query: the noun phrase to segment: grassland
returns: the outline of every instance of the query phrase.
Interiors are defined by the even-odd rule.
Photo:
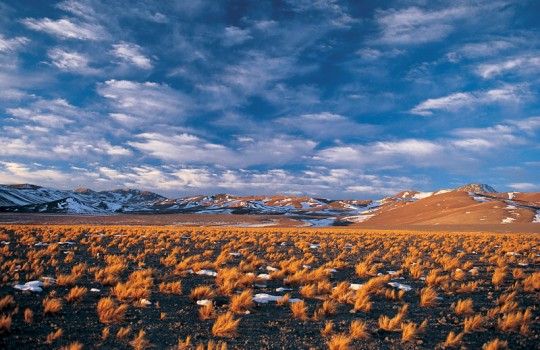
[[[162,349],[392,349],[396,348],[425,349],[449,348],[524,349],[535,348],[540,340],[540,314],[537,304],[540,294],[540,236],[533,234],[469,233],[287,228],[203,228],[189,227],[69,225],[2,225],[0,229],[0,349],[78,348],[141,349],[152,347]]]

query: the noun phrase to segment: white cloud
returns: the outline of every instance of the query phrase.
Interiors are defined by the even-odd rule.
[[[174,125],[184,120],[187,112],[194,106],[189,97],[182,93],[173,89],[166,84],[147,82],[142,83],[123,80],[109,80],[105,82],[98,84],[97,90],[98,94],[109,100],[111,107],[114,111],[113,117],[124,125],[128,127],[147,125],[153,125],[166,122],[170,125]]]
[[[182,133],[178,134],[144,133],[136,136],[141,141],[130,141],[128,144],[149,156],[177,164],[206,164],[211,165],[244,167],[264,164],[269,165],[282,165],[294,160],[299,160],[311,152],[317,144],[313,141],[283,136],[279,136],[272,138],[265,138],[257,140],[244,137],[237,149],[210,142],[192,134]]]
[[[48,55],[52,62],[50,63],[61,70],[72,72],[80,74],[94,74],[98,72],[96,69],[89,67],[89,60],[87,56],[83,54],[73,51],[67,51],[61,48],[55,48],[48,51]]]
[[[519,191],[539,191],[540,189],[540,185],[538,184],[523,182],[521,183],[512,183],[508,184],[509,187]]]
[[[75,23],[73,20],[64,18],[57,20],[53,20],[48,18],[38,19],[27,18],[22,22],[29,28],[38,31],[42,31],[60,38],[65,39],[92,40],[94,41],[102,40],[108,37],[103,27],[97,24],[81,23]]]
[[[153,67],[152,61],[147,57],[142,54],[142,48],[138,45],[131,43],[122,42],[118,44],[113,45],[113,49],[111,52],[113,55],[120,59],[124,62],[146,70],[152,69]]]
[[[479,75],[486,79],[503,74],[507,72],[518,71],[516,72],[532,74],[531,73],[540,73],[540,57],[518,57],[511,59],[496,63],[484,64],[479,65],[476,71]]]
[[[253,38],[250,34],[250,29],[242,29],[234,26],[230,26],[225,28],[225,32],[223,34],[223,38],[222,40],[225,47],[233,46],[241,44]]]
[[[455,28],[454,21],[469,17],[475,13],[476,9],[472,7],[455,6],[437,11],[426,11],[416,7],[412,7],[401,10],[397,10],[393,9],[385,11],[378,11],[376,15],[376,20],[381,30],[381,34],[376,42],[386,44],[421,44],[441,40],[448,36]]]
[[[410,113],[419,115],[428,116],[432,115],[436,110],[454,112],[466,108],[473,108],[477,106],[495,103],[519,103],[527,92],[520,86],[508,86],[500,88],[486,91],[460,92],[443,97],[431,99],[422,102],[409,111]]]
[[[493,56],[502,51],[515,47],[515,44],[513,42],[505,40],[492,40],[490,41],[473,43],[469,43],[464,45],[457,49],[457,52],[462,56],[468,58],[473,58],[488,57]]]
[[[28,38],[24,37],[16,37],[9,39],[5,39],[3,35],[1,33],[0,35],[0,52],[12,52],[17,51],[21,48],[25,46],[30,40]]]

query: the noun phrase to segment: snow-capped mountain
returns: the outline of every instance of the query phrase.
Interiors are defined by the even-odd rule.
[[[316,226],[343,225],[376,226],[465,224],[499,224],[540,222],[540,193],[509,192],[499,193],[489,185],[481,184],[472,184],[455,189],[438,190],[433,192],[403,191],[395,195],[377,200],[333,200],[321,198],[299,197],[282,195],[262,196],[237,196],[226,194],[219,194],[207,196],[194,196],[170,199],[154,193],[130,189],[121,189],[109,191],[94,191],[89,189],[61,190],[42,187],[34,185],[0,185],[0,212],[55,213],[105,215],[125,213],[170,214],[182,213],[201,214],[251,214],[284,215],[293,220],[302,221],[307,225]]]

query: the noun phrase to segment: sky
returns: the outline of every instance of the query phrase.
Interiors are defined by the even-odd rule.
[[[470,183],[487,183],[499,191],[540,191],[540,2],[535,0],[440,1],[240,0],[82,0],[72,1],[0,0],[0,184],[29,183],[64,189],[83,187],[98,190],[129,188],[153,191],[171,197],[214,193],[307,195],[334,198],[372,199],[410,189],[428,191],[458,187]]]

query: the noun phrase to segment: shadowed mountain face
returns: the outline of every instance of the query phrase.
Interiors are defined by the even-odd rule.
[[[432,192],[402,191],[394,196],[376,200],[334,200],[319,198],[286,196],[282,195],[236,196],[224,194],[194,196],[172,199],[151,192],[128,189],[120,189],[109,191],[95,191],[88,189],[78,189],[71,191],[53,189],[28,184],[0,186],[0,212],[85,214],[104,215],[116,213],[149,214],[173,214],[177,213],[208,214],[271,214],[286,215],[305,222],[311,226],[348,225],[362,225],[367,223],[381,226],[404,225],[486,224],[500,224],[540,222],[540,193],[507,192],[499,193],[489,185],[481,184],[472,184],[452,190],[440,190]]]

